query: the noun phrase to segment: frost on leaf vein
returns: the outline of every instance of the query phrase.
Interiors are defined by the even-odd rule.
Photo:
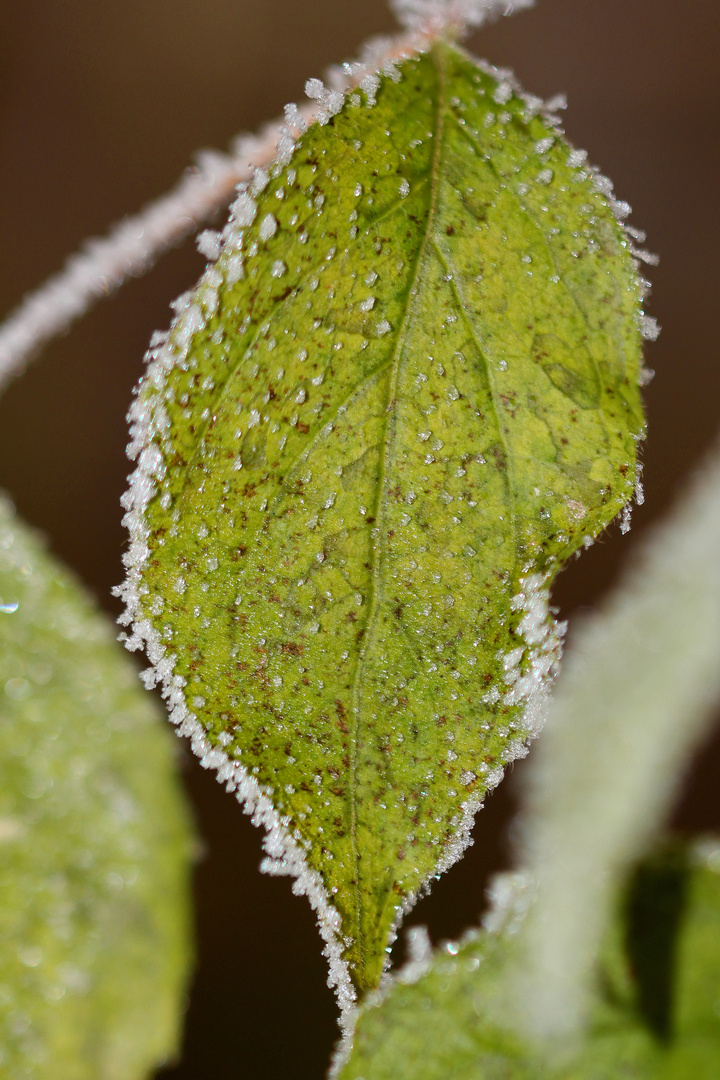
[[[291,106],[277,161],[241,189],[224,233],[203,243],[217,257],[193,292],[179,299],[170,333],[156,335],[130,419],[137,467],[125,503],[131,538],[124,595],[130,648],[145,647],[152,665],[145,682],[160,682],[178,731],[267,831],[265,870],[291,874],[316,909],[342,1011],[350,1009],[357,990],[377,985],[398,921],[431,879],[457,859],[468,842],[474,812],[542,724],[547,689],[559,655],[559,631],[547,614],[550,580],[568,555],[595,536],[632,496],[635,440],[643,428],[637,396],[641,289],[609,188],[569,149],[539,100],[522,96],[508,73],[477,65],[457,50],[438,44],[429,52],[360,76],[345,92],[310,81],[318,123],[306,132]],[[518,214],[512,176],[546,232]]]

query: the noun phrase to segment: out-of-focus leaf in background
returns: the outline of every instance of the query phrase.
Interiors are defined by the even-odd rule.
[[[190,942],[189,870],[193,844],[189,816],[176,773],[176,749],[152,699],[139,684],[134,666],[114,640],[114,626],[96,611],[88,596],[18,519],[11,504],[3,496],[0,505],[0,1072],[7,1080],[140,1080],[177,1050],[192,948]]]

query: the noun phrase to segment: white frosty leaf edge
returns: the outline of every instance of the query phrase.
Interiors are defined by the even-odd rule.
[[[169,652],[141,608],[142,572],[149,554],[148,531],[144,513],[167,469],[158,442],[170,425],[160,395],[167,373],[184,360],[193,337],[206,323],[207,313],[215,310],[222,274],[211,262],[195,288],[174,301],[175,317],[168,332],[156,332],[146,355],[147,371],[137,388],[128,416],[131,438],[127,455],[138,462],[122,501],[127,512],[123,520],[130,533],[130,545],[124,557],[128,577],[115,591],[127,605],[119,621],[133,629],[121,636],[130,650],[144,648],[152,666],[143,676],[147,686],[160,684],[178,734],[190,738],[193,751],[237,797],[247,814],[267,831],[262,871],[295,877],[293,892],[307,896],[316,913],[330,969],[328,983],[336,989],[344,1031],[352,1033],[356,995],[342,953],[345,944],[339,935],[341,918],[329,899],[318,873],[309,869],[302,849],[288,833],[288,821],[273,808],[271,794],[220,748],[212,746],[184,698],[183,679],[173,673],[177,657]],[[305,86],[315,106],[286,105],[285,120],[274,138],[274,157],[257,165],[248,181],[240,184],[223,233],[203,234],[201,247],[215,258],[226,254],[229,274],[241,275],[244,231],[256,217],[256,197],[268,183],[270,174],[289,163],[297,139],[310,121],[324,124],[343,107],[346,95],[360,86],[372,106],[382,76],[399,79],[398,63],[426,50],[438,36],[437,26],[413,34],[369,41],[358,60],[330,70],[327,84],[312,78]],[[502,756],[504,765],[527,754],[527,741],[539,734],[547,709],[551,683],[557,671],[564,627],[548,619],[548,589],[542,576],[530,573],[521,582],[521,591],[512,603],[521,616],[518,632],[527,646],[521,673],[504,695],[506,705],[525,705],[521,731]],[[482,799],[468,799],[455,820],[456,835],[437,867],[419,890],[400,907],[389,941],[394,940],[400,922],[433,880],[455,863],[472,842],[471,829]],[[500,83],[499,94],[518,97],[524,102],[527,120],[539,113],[560,133],[560,123],[554,111],[565,106],[562,98],[548,102],[523,92],[511,72],[481,62],[481,69]],[[610,182],[586,165],[577,174],[593,180],[620,222],[631,209],[614,199]],[[498,785],[505,771],[500,765],[485,777],[486,791]],[[585,163],[585,152],[575,151],[578,166]],[[265,128],[266,148],[273,141]]]
[[[505,680],[508,688],[504,694],[492,689],[486,696],[486,705],[501,701],[506,708],[524,706],[516,737],[502,750],[501,763],[490,770],[486,765],[482,777],[485,787],[483,798],[476,797],[466,800],[451,824],[455,832],[454,838],[445,848],[438,865],[416,892],[408,897],[398,911],[389,943],[393,942],[404,917],[429,890],[430,884],[460,860],[466,849],[473,844],[472,831],[477,813],[484,804],[484,797],[499,785],[504,775],[504,766],[527,756],[530,742],[538,736],[543,728],[549,707],[552,685],[558,673],[566,624],[549,618],[549,593],[545,577],[533,572],[520,580],[521,591],[511,600],[511,610],[521,615],[516,631],[517,637],[525,643],[524,658],[505,671]]]

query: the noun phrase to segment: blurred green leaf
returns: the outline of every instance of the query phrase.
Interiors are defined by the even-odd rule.
[[[113,629],[67,572],[59,567],[2,497],[0,501],[0,942],[0,1075],[9,1080],[139,1080],[177,1050],[190,958],[189,866],[193,833],[176,773],[176,758],[170,735],[114,637]]]
[[[132,536],[126,592],[133,647],[145,640],[176,719],[202,755],[274,831],[269,847],[275,869],[299,873],[326,921],[326,937],[337,931],[356,988],[377,986],[396,922],[423,885],[461,854],[475,810],[542,721],[544,686],[557,646],[546,608],[549,583],[567,558],[604,528],[633,494],[636,442],[643,426],[639,394],[641,292],[627,241],[598,180],[534,103],[457,48],[440,44],[381,79],[372,108],[364,90],[352,93],[330,123],[312,125],[289,157],[240,195],[222,255],[181,302],[170,336],[151,350],[151,365],[131,415],[137,470],[126,502]]]
[[[523,888],[516,886],[501,929],[472,931],[460,945],[451,944],[405,970],[360,1011],[351,1057],[338,1072],[339,1080],[448,1080],[681,1080],[714,1080],[720,1070],[720,843],[706,840],[689,846],[674,840],[641,863],[617,905],[618,917],[609,931],[597,974],[591,1027],[581,1045],[535,1045],[524,1042],[518,1032],[522,1024],[508,996],[509,976],[517,957],[522,924]]]

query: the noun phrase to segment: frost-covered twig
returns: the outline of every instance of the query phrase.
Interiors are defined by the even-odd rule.
[[[525,927],[526,967],[520,979],[521,1015],[533,1034],[548,1037],[580,1031],[587,1013],[594,961],[618,881],[664,819],[720,695],[720,453],[716,456],[666,522],[651,535],[631,572],[599,612],[580,625],[570,647],[544,737],[534,759],[522,825],[523,855],[539,890]]]
[[[198,223],[209,218],[230,199],[237,184],[251,176],[254,167],[274,158],[279,137],[276,124],[256,139],[248,136],[237,138],[232,154],[207,151],[199,154],[197,167],[185,175],[173,190],[136,215],[119,223],[105,237],[88,240],[79,252],[70,257],[63,269],[25,299],[0,328],[0,391],[11,378],[22,373],[28,361],[52,338],[64,332],[98,300],[115,290],[130,276],[137,276],[148,270],[160,255],[196,231]]]

